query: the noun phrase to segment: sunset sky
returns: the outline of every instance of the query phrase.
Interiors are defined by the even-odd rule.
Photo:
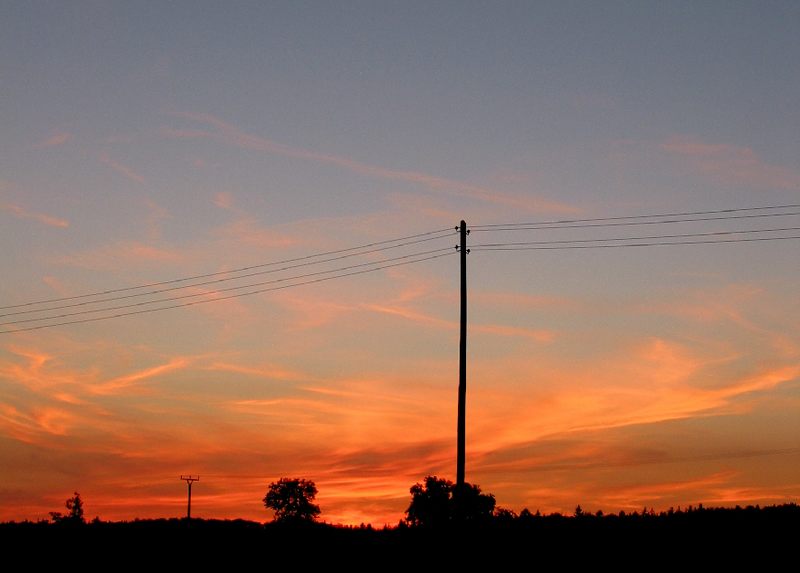
[[[193,516],[270,520],[262,501],[270,482],[284,476],[315,480],[325,522],[397,524],[410,500],[409,487],[429,474],[455,479],[459,277],[455,225],[466,219],[470,233],[467,428],[467,478],[513,511],[610,511],[789,502],[800,496],[800,239],[621,248],[490,251],[478,244],[728,233],[707,238],[800,236],[800,208],[736,211],[736,219],[624,226],[502,231],[484,225],[693,212],[800,204],[800,8],[797,2],[129,2],[97,1],[0,3],[0,321],[0,520],[43,519],[78,490],[88,517],[114,520],[185,515],[186,473],[202,476],[193,487]],[[114,290],[106,307],[165,299],[203,303],[161,311],[31,330],[22,329],[105,316],[79,295]],[[227,278],[253,275],[216,284],[166,283],[176,289],[138,299],[119,289],[203,275]],[[249,285],[226,294],[274,289],[215,302],[208,292]],[[381,245],[316,259],[303,257],[375,243]],[[363,270],[373,271],[294,287],[298,283]]]

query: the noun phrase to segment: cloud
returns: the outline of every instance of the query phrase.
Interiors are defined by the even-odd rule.
[[[59,146],[64,144],[68,142],[72,137],[71,133],[63,132],[57,132],[52,135],[35,146],[38,148],[45,148]]]
[[[107,270],[120,269],[126,264],[155,262],[172,263],[183,259],[182,254],[176,250],[159,247],[135,241],[126,241],[112,244],[78,253],[56,257],[52,259],[54,263],[63,265],[96,270]]]
[[[227,210],[231,210],[233,206],[233,199],[231,193],[227,192],[219,192],[214,195],[213,203],[219,208]]]
[[[184,357],[174,357],[166,363],[114,378],[110,380],[92,386],[91,391],[96,394],[117,394],[142,381],[163,375],[163,374],[187,368],[191,361]]]
[[[99,160],[113,169],[122,175],[126,178],[139,184],[145,184],[145,178],[130,167],[109,157],[104,151],[99,157]]]
[[[32,211],[18,205],[7,203],[0,203],[0,210],[10,213],[17,218],[22,219],[32,220],[48,226],[60,228],[65,228],[69,226],[69,222],[67,220],[41,213]]]
[[[431,316],[404,306],[396,305],[392,306],[388,305],[369,304],[362,307],[374,312],[396,316],[414,322],[437,328],[455,330],[459,326],[456,322]],[[529,338],[541,342],[550,342],[555,338],[555,333],[542,329],[533,329],[497,324],[469,324],[470,332],[481,334],[505,337],[518,337]]]
[[[431,191],[451,194],[461,197],[468,197],[484,202],[503,205],[534,212],[567,213],[576,213],[576,208],[567,204],[526,195],[513,195],[465,182],[416,171],[391,169],[368,164],[343,156],[313,151],[284,144],[256,135],[250,134],[220,119],[208,114],[183,112],[176,112],[171,115],[211,126],[215,131],[164,128],[161,133],[166,137],[175,138],[212,138],[232,146],[261,152],[334,166],[364,176],[388,180],[401,181],[422,186]]]
[[[213,234],[217,237],[234,242],[238,246],[245,245],[259,249],[266,249],[291,246],[299,243],[298,239],[282,233],[260,226],[255,218],[249,217],[239,218],[224,226],[214,229]]]
[[[36,407],[29,413],[22,412],[10,404],[0,404],[0,430],[5,434],[25,443],[36,443],[39,435],[43,433],[60,436],[65,435],[74,420],[74,416],[62,409],[51,407]]]
[[[148,214],[146,220],[148,230],[147,234],[148,238],[152,241],[158,240],[161,236],[161,228],[162,222],[171,218],[169,211],[151,199],[145,199],[145,204],[148,210]]]
[[[288,380],[295,381],[300,380],[309,381],[315,378],[305,373],[276,366],[270,365],[263,365],[254,367],[222,362],[216,362],[205,368],[212,371],[229,372],[262,378],[281,380]]]
[[[660,149],[684,162],[696,172],[722,183],[751,186],[761,188],[791,190],[800,190],[800,172],[789,168],[768,163],[761,159],[753,149],[726,144],[708,143],[691,136],[674,136],[659,144]]]

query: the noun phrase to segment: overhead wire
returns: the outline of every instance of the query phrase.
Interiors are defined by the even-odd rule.
[[[281,278],[231,287],[158,299],[94,309],[89,309],[56,315],[0,322],[0,326],[19,324],[49,320],[55,320],[75,316],[140,307],[148,305],[200,297],[244,289],[285,282],[316,276],[341,272],[341,271],[372,266],[387,262],[407,259],[452,250],[449,248],[442,248],[409,254],[378,261],[372,261],[348,266]]]
[[[597,245],[572,245],[550,246],[516,246],[512,243],[487,245],[474,245],[470,247],[470,251],[507,251],[530,250],[559,250],[613,248],[638,247],[690,245],[769,241],[796,239],[800,239],[800,235],[792,236],[768,237],[755,237],[731,239],[718,239],[683,241],[673,241],[638,243],[609,244]]]
[[[11,305],[0,306],[0,310],[17,308],[105,295],[171,284],[247,271],[259,268],[307,260],[359,250],[438,234],[442,236],[430,239],[433,240],[443,238],[453,233],[453,228],[449,228],[429,231],[386,240],[372,242],[352,247],[327,251],[304,256],[263,263],[227,270],[147,283],[139,285],[110,289],[77,295],[32,301]]]
[[[781,228],[736,230],[730,231],[720,231],[697,233],[689,233],[665,235],[657,235],[626,237],[617,237],[563,240],[548,240],[517,242],[495,243],[481,243],[470,246],[472,248],[502,246],[554,244],[597,243],[608,242],[655,240],[681,238],[688,238],[712,236],[717,236],[773,232],[800,231],[800,227],[783,227]]]
[[[81,307],[76,311],[0,322],[0,327],[41,322],[48,323],[0,331],[5,334],[108,319],[196,305],[336,279],[439,258],[454,253],[447,247],[269,280],[129,303],[95,308],[82,308],[240,280],[268,274],[284,272],[299,268],[325,264],[446,238],[453,235],[451,227],[351,247],[231,269],[64,297],[45,299],[12,305],[0,306],[0,310],[13,310],[0,314],[0,318],[54,312]],[[470,245],[472,251],[557,250],[694,245],[800,239],[800,235],[756,237],[719,238],[734,235],[800,231],[800,227],[778,227],[765,229],[743,229],[690,233],[598,238],[481,243]],[[741,208],[578,219],[567,219],[529,223],[504,223],[470,226],[470,231],[487,232],[566,229],[577,229],[752,219],[798,216],[800,211],[784,211],[800,207],[800,203]],[[116,314],[64,321],[65,318],[111,312]],[[172,303],[200,297],[213,297],[189,302]],[[67,303],[54,306],[35,307],[55,303]],[[139,309],[126,312],[114,312],[134,308]],[[749,212],[783,210],[779,212]],[[165,304],[154,308],[139,308]],[[246,292],[238,292],[246,289],[257,289]]]
[[[800,204],[780,204],[778,205],[760,206],[737,208],[699,211],[674,212],[625,216],[574,219],[568,219],[545,221],[522,223],[505,223],[474,225],[469,226],[472,229],[479,229],[501,227],[539,225],[560,224],[589,222],[643,219],[661,217],[683,217],[699,215],[719,214],[752,211],[779,209],[793,209],[800,208]]]
[[[0,314],[0,318],[43,312],[48,312],[71,308],[80,307],[147,296],[195,287],[228,282],[261,275],[277,273],[292,269],[323,264],[363,255],[371,254],[421,243],[447,238],[449,234],[408,241],[388,246],[353,252],[315,261],[308,261],[286,266],[239,275],[169,287],[136,293],[115,296],[47,307],[14,311]],[[129,287],[122,289],[116,289],[117,292],[145,287]],[[226,271],[222,271],[205,276],[215,276],[226,273]],[[267,265],[257,265],[248,268],[259,268]],[[81,295],[77,297],[68,298],[85,298],[89,295]],[[227,273],[239,272],[243,269],[235,271],[227,271]],[[302,260],[308,257],[302,257],[294,260]],[[0,325],[10,323],[0,321]],[[175,281],[164,281],[169,284]],[[272,265],[281,263],[267,263]],[[179,279],[182,281],[191,279]]]
[[[728,220],[749,219],[771,217],[794,216],[800,215],[800,211],[795,212],[773,213],[766,213],[743,215],[736,215],[717,217],[705,217],[664,219],[652,221],[619,221],[603,223],[569,224],[552,224],[548,222],[523,224],[517,224],[511,223],[506,225],[488,226],[470,226],[470,231],[481,232],[488,232],[534,230],[571,229],[577,229],[594,228],[669,224],[691,222],[724,221]]]
[[[157,308],[151,308],[125,312],[107,316],[87,318],[9,330],[1,330],[0,334],[7,334],[45,329],[60,326],[100,321],[172,309],[192,306],[258,294],[305,285],[319,283],[346,277],[364,274],[380,270],[407,265],[454,255],[456,251],[447,248],[448,252],[444,252],[413,260],[406,260],[389,264],[382,264],[373,268],[364,269],[327,277],[320,277],[296,283],[269,287],[243,293],[238,293],[214,298],[181,303]]]

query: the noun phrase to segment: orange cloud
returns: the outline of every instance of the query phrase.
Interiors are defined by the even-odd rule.
[[[566,204],[539,198],[506,194],[476,185],[420,172],[390,169],[371,165],[345,157],[312,151],[283,144],[255,135],[247,133],[236,127],[208,114],[177,112],[172,115],[208,125],[217,131],[164,129],[162,133],[167,137],[182,138],[208,137],[220,140],[232,146],[288,157],[331,165],[362,175],[377,178],[402,181],[420,185],[434,191],[444,192],[467,197],[490,203],[495,203],[535,212],[573,213],[577,209]]]
[[[800,190],[800,173],[792,169],[767,163],[760,158],[753,149],[726,144],[707,143],[690,136],[673,136],[659,145],[660,149],[687,162],[696,171],[720,182],[753,186],[763,188],[794,190]]]
[[[21,206],[7,203],[0,203],[0,210],[10,213],[17,218],[32,220],[51,227],[65,228],[69,226],[69,222],[67,220],[55,217],[42,213],[31,211]]]
[[[314,377],[304,373],[275,366],[268,365],[253,367],[221,362],[216,362],[205,368],[213,371],[230,372],[269,379],[286,380],[310,380]]]
[[[454,321],[437,318],[409,308],[397,305],[392,306],[386,305],[370,304],[362,307],[374,312],[396,316],[414,322],[437,328],[453,330],[458,329],[458,324]],[[506,337],[511,336],[530,338],[539,342],[551,342],[555,336],[553,332],[541,329],[540,330],[497,324],[470,324],[469,331],[473,333]]]
[[[166,373],[181,369],[185,369],[189,364],[189,360],[183,357],[177,357],[172,359],[167,363],[145,369],[140,371],[127,374],[92,386],[91,391],[96,394],[106,395],[109,394],[116,394],[126,390],[140,381],[160,376]]]

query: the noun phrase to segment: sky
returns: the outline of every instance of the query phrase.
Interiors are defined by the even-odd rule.
[[[0,520],[44,519],[77,490],[90,517],[116,520],[184,515],[187,489],[180,474],[201,475],[193,487],[193,516],[270,520],[262,501],[269,483],[285,476],[315,480],[323,521],[395,525],[405,514],[411,486],[430,474],[454,480],[458,368],[459,273],[455,227],[465,219],[470,232],[466,477],[512,511],[608,511],[783,503],[800,498],[800,241],[792,239],[597,249],[489,250],[480,244],[721,233],[704,239],[789,236],[800,223],[796,208],[736,211],[736,219],[622,226],[501,231],[487,225],[683,213],[800,204],[800,8],[796,2],[130,2],[98,1],[0,3],[0,428]],[[100,297],[123,313],[192,301],[200,304],[109,319],[53,325],[109,315],[88,304]],[[166,282],[209,274],[204,281]]]

